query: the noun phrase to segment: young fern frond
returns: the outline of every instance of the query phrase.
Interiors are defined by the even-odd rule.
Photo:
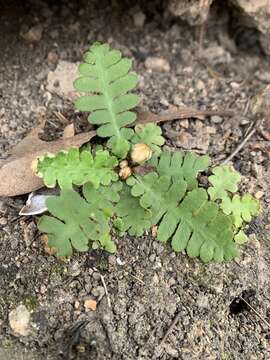
[[[45,215],[41,217],[38,227],[40,231],[48,234],[48,243],[49,247],[57,248],[57,256],[72,256],[73,248],[79,251],[87,251],[90,247],[95,248],[101,248],[112,253],[116,251],[116,247],[111,239],[109,219],[114,211],[114,203],[119,202],[119,197],[118,193],[122,187],[120,183],[113,184],[110,188],[101,186],[97,191],[89,182],[83,186],[83,194],[85,198],[81,197],[78,193],[73,190],[67,189],[62,190],[60,196],[53,196],[47,199],[46,205],[52,216]]]
[[[215,167],[212,171],[213,175],[211,175],[208,179],[212,186],[208,188],[208,192],[212,200],[222,199],[228,197],[228,192],[235,193],[238,189],[238,183],[240,182],[241,178],[240,174],[236,171],[230,166],[225,165],[223,166],[219,166]]]
[[[161,152],[160,146],[164,145],[165,141],[164,137],[162,135],[162,131],[160,127],[155,124],[151,123],[147,124],[140,124],[135,126],[135,132],[132,138],[131,137],[131,142],[134,144],[142,143],[148,145],[153,152],[158,156]]]
[[[242,226],[244,221],[247,223],[251,221],[252,217],[258,215],[260,211],[260,205],[257,199],[253,198],[250,194],[246,194],[241,197],[237,194],[232,197],[232,200],[229,196],[222,199],[221,207],[224,213],[228,215],[232,214],[235,227],[238,228]]]
[[[125,184],[120,194],[120,200],[115,208],[117,216],[122,219],[122,223],[121,230],[124,231],[128,231],[129,235],[134,236],[142,236],[146,230],[149,230],[152,224],[151,219],[152,213],[148,210],[142,208],[139,202],[138,198],[132,196],[130,192],[130,188]]]
[[[47,154],[37,159],[36,170],[37,175],[43,178],[45,185],[49,188],[55,187],[58,182],[61,189],[71,189],[73,184],[79,186],[89,182],[93,184],[97,189],[100,185],[108,185],[113,181],[117,180],[118,176],[114,169],[118,164],[118,162],[115,156],[111,156],[107,150],[97,150],[94,158],[90,151],[84,150],[80,152],[78,148],[72,148],[68,151],[61,151],[55,155]]]
[[[98,125],[97,135],[101,137],[109,137],[109,145],[112,149],[113,153],[121,158],[125,158],[130,146],[129,141],[133,134],[133,130],[124,127],[131,124],[136,120],[136,114],[130,110],[139,104],[139,96],[128,92],[134,89],[138,81],[137,75],[128,73],[131,67],[132,61],[122,57],[120,51],[110,49],[108,44],[103,44],[95,43],[85,55],[84,60],[86,62],[79,67],[81,77],[74,82],[75,89],[82,92],[92,93],[92,95],[86,95],[79,98],[75,103],[78,110],[91,112],[88,118],[90,123]]]
[[[153,224],[159,224],[157,238],[159,241],[164,242],[172,237],[172,248],[177,252],[185,250],[190,257],[199,257],[205,262],[212,260],[216,261],[229,260],[233,258],[238,254],[236,245],[234,241],[233,225],[230,217],[222,213],[219,209],[218,205],[208,200],[208,196],[206,190],[199,188],[187,193],[187,184],[183,177],[179,177],[161,176],[155,172],[142,176],[136,176],[128,179],[127,183],[132,187],[131,192],[133,196],[140,198],[140,206],[151,211],[152,215]]]
[[[170,176],[174,178],[179,178],[181,175],[187,183],[188,190],[194,189],[198,186],[198,182],[197,177],[199,173],[205,171],[209,167],[210,161],[209,156],[205,155],[203,156],[199,156],[194,153],[190,152],[184,154],[178,151],[176,152],[171,152],[165,151],[158,157],[154,157],[150,159],[148,163],[155,166],[159,175]]]

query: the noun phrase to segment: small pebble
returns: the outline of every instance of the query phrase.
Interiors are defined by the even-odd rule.
[[[217,115],[213,115],[212,117],[211,115],[211,122],[215,124],[217,124],[222,123],[223,119],[223,118]]]
[[[145,66],[146,68],[151,70],[165,72],[169,72],[170,70],[170,66],[169,62],[165,59],[157,57],[148,57],[145,62]]]
[[[255,194],[255,198],[259,200],[260,199],[264,196],[264,192],[262,191],[257,191]]]
[[[207,296],[199,296],[199,298],[197,300],[197,305],[202,308],[208,308],[209,303],[208,300]]]
[[[189,120],[187,119],[180,121],[180,126],[183,128],[188,129],[189,127]]]
[[[86,310],[90,310],[95,311],[96,309],[97,304],[95,300],[91,299],[87,299],[86,301],[85,299],[84,306]]]
[[[145,22],[146,16],[142,11],[139,11],[134,14],[133,15],[133,20],[135,27],[140,28],[142,28],[144,26]]]
[[[77,311],[80,307],[80,303],[77,299],[74,304],[74,307]]]
[[[155,254],[151,254],[149,258],[150,263],[151,262],[154,262],[156,258]]]
[[[38,42],[41,40],[43,31],[43,28],[41,24],[38,24],[29,29],[26,33],[22,33],[21,35],[23,39],[30,43],[37,42]]]
[[[12,330],[17,334],[22,336],[26,336],[29,335],[30,331],[30,313],[26,307],[25,305],[19,305],[16,309],[12,310],[9,314],[9,323]]]
[[[0,217],[0,225],[3,226],[7,225],[8,222],[7,219],[2,217],[1,219]]]
[[[48,53],[47,58],[48,62],[52,64],[56,64],[58,61],[58,54],[56,52],[52,51]]]
[[[59,37],[59,31],[57,30],[52,30],[49,34],[52,39],[57,39],[55,38]]]

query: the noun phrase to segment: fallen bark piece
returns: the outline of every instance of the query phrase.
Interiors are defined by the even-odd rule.
[[[42,127],[41,125],[37,128],[32,130],[29,135],[25,137],[22,141],[11,150],[10,157],[0,163],[0,196],[16,196],[32,192],[44,186],[42,179],[37,177],[31,170],[31,165],[36,158],[46,153],[50,153],[54,154],[61,150],[66,150],[72,147],[79,147],[90,140],[95,135],[95,131],[79,134],[73,137],[47,142],[39,139],[38,135]]]

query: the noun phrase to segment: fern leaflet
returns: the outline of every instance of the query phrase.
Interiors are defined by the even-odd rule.
[[[116,247],[111,238],[109,221],[114,209],[114,205],[119,199],[118,191],[120,190],[122,184],[114,184],[111,188],[102,186],[97,190],[89,182],[83,186],[83,192],[85,199],[73,190],[67,189],[62,190],[60,196],[53,196],[47,199],[46,205],[52,216],[43,215],[41,218],[38,226],[39,230],[48,234],[48,243],[49,247],[57,248],[57,256],[68,256],[72,255],[72,247],[79,251],[87,251],[89,247],[96,248],[100,247],[112,253],[116,251]]]
[[[117,173],[113,170],[118,164],[116,157],[110,155],[108,151],[104,150],[97,150],[94,158],[90,151],[83,150],[81,153],[78,148],[71,148],[68,152],[62,151],[54,155],[48,154],[38,158],[37,167],[37,175],[43,178],[45,185],[50,188],[55,187],[57,182],[62,189],[72,189],[72,184],[80,186],[90,181],[97,189],[101,185],[109,185],[112,181],[116,181],[118,178]]]

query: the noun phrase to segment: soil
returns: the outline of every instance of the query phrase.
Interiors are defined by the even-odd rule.
[[[240,257],[229,263],[205,265],[197,259],[190,259],[184,253],[176,256],[167,245],[162,245],[147,235],[141,238],[118,238],[118,254],[110,255],[99,252],[75,255],[67,262],[46,253],[36,226],[36,218],[19,217],[18,212],[26,200],[25,196],[0,200],[0,359],[52,359],[184,359],[257,360],[270,358],[270,258],[269,235],[270,222],[269,161],[269,143],[258,130],[231,162],[243,176],[242,189],[261,197],[262,213],[249,227],[250,241],[242,249]],[[202,55],[198,56],[198,31],[179,20],[171,18],[161,2],[142,2],[140,7],[126,1],[112,3],[101,0],[87,5],[82,2],[9,1],[1,4],[0,39],[0,149],[2,157],[45,117],[48,122],[43,137],[58,138],[64,126],[53,113],[59,111],[81,131],[85,131],[85,118],[73,108],[72,103],[46,90],[47,76],[50,70],[54,70],[60,60],[78,62],[90,44],[96,41],[108,42],[134,60],[134,69],[140,76],[139,92],[144,108],[158,113],[174,106],[191,106],[195,108],[232,109],[236,115],[232,118],[215,117],[172,122],[162,126],[168,146],[210,154],[215,164],[229,156],[246,135],[256,118],[249,111],[245,114],[248,100],[270,82],[270,61],[258,46],[257,35],[246,30],[232,31],[230,19],[209,24],[205,33]],[[20,304],[24,304],[31,313],[32,329],[28,336],[18,336],[10,329],[8,314]],[[145,60],[152,57],[161,57],[163,66],[152,69]],[[86,310],[83,303],[89,298],[97,301],[97,311]],[[35,25],[39,27],[33,39],[25,39],[24,34]],[[145,15],[145,22],[134,21],[134,14],[140,12]],[[106,283],[111,306],[109,306],[100,274]],[[162,339],[176,317],[175,325],[161,345]]]

